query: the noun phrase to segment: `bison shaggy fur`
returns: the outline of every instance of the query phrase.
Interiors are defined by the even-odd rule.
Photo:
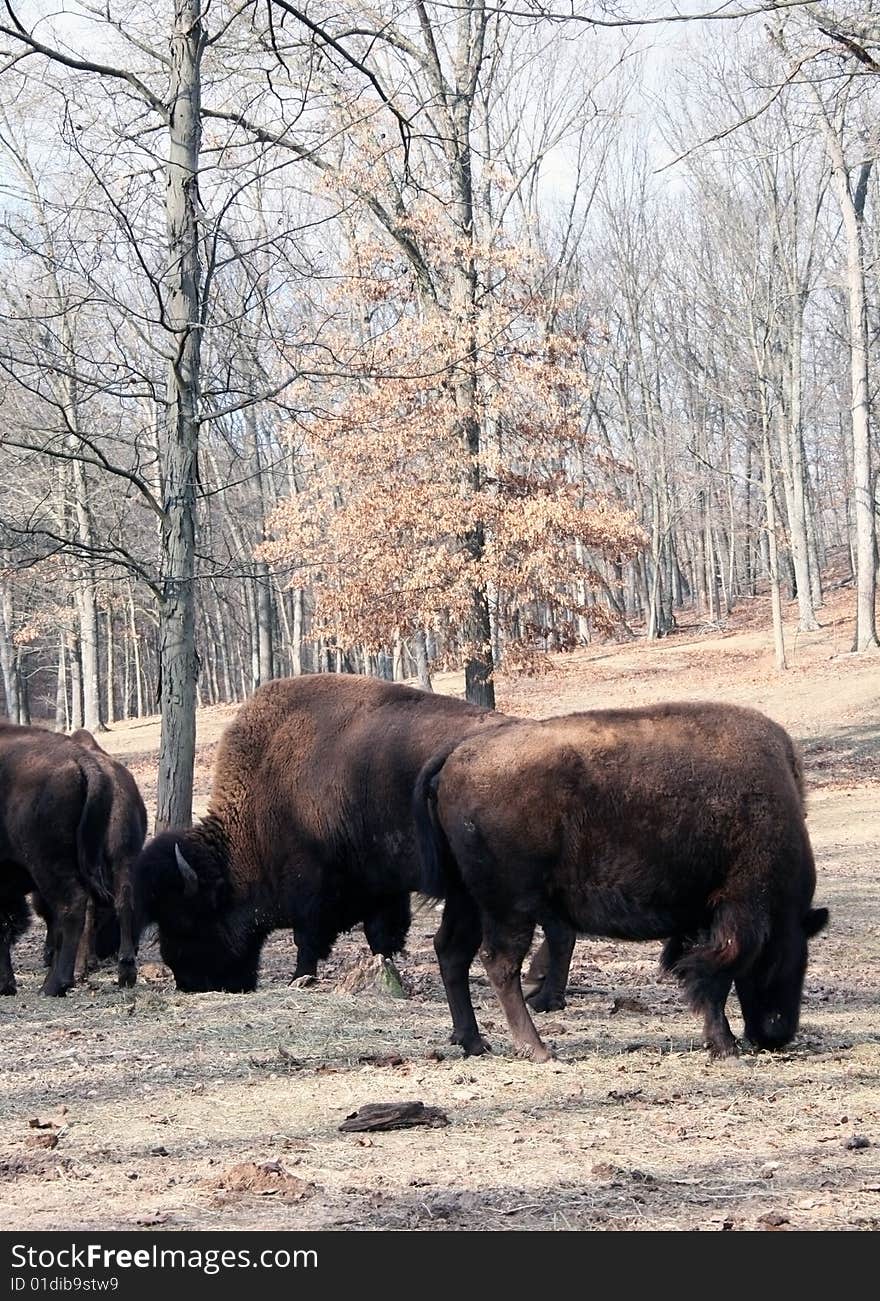
[[[272,929],[292,926],[298,950],[295,977],[313,973],[340,933],[362,921],[371,950],[389,957],[403,946],[410,921],[410,892],[419,886],[419,870],[412,814],[412,790],[425,760],[474,732],[505,726],[503,717],[453,699],[369,678],[325,674],[272,681],[256,691],[224,733],[218,747],[208,814],[195,828],[162,833],[146,846],[134,870],[137,925],[157,924],[161,953],[183,991],[255,989],[262,946]]]
[[[544,915],[581,934],[631,940],[666,940],[661,964],[678,978],[690,1006],[703,1017],[703,1038],[714,1056],[738,1051],[724,1010],[728,994],[735,985],[748,1038],[759,1047],[779,1048],[796,1034],[810,937],[825,925],[828,911],[811,907],[817,877],[805,822],[801,765],[791,739],[782,728],[755,710],[720,704],[686,703],[574,714],[471,737],[427,764],[417,783],[414,804],[426,893],[448,899],[436,944],[457,1038],[468,1052],[485,1051],[470,1004],[467,971],[480,943],[487,973],[503,1008],[518,1053],[542,1061],[549,1056],[523,1001],[520,973],[537,921]]]
[[[0,722],[0,994],[14,994],[16,987],[11,961],[11,947],[30,923],[26,896],[36,890],[49,908],[53,930],[53,960],[42,986],[43,994],[62,996],[73,983],[76,955],[90,898],[110,898],[104,851],[113,802],[113,784],[101,763],[84,748],[65,737],[39,728]]]

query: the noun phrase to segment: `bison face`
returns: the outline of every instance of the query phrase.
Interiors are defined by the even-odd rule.
[[[133,872],[137,933],[150,924],[158,927],[160,954],[172,971],[178,988],[185,992],[225,991],[246,993],[256,988],[260,954],[266,933],[258,933],[253,922],[253,910],[234,900],[228,882],[224,855],[215,844],[207,844],[196,833],[172,833],[158,835],[140,855]]]
[[[184,992],[222,991],[236,993],[250,992],[256,989],[262,938],[254,938],[241,950],[240,946],[231,942],[231,938],[224,927],[214,925],[188,935],[179,928],[159,930],[161,959],[172,969],[178,989]]]
[[[797,1031],[804,978],[808,959],[808,939],[824,928],[828,919],[828,909],[810,909],[804,919],[795,919],[784,929],[774,934],[748,972],[736,978],[736,987],[744,1018],[746,1036],[756,1047],[773,1050],[782,1048],[791,1041]]]

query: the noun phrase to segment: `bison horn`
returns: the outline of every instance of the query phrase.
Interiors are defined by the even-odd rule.
[[[179,844],[175,843],[175,856],[178,868],[183,879],[184,885],[184,893],[185,897],[190,897],[198,891],[199,880],[196,872],[188,862],[182,853]]]

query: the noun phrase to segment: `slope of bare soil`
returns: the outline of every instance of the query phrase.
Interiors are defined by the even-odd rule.
[[[676,988],[655,975],[659,946],[583,940],[577,947],[568,1009],[538,1019],[559,1058],[543,1068],[513,1059],[499,1009],[477,963],[474,978],[478,1016],[496,1050],[493,1057],[466,1061],[447,1043],[448,1015],[429,941],[439,917],[431,907],[418,913],[401,969],[412,994],[407,1000],[336,992],[341,977],[366,951],[360,934],[344,938],[313,988],[291,988],[292,940],[279,932],[267,947],[260,991],[248,996],[178,994],[150,949],[136,990],[118,991],[103,970],[63,1001],[41,999],[37,926],[16,948],[21,994],[0,1001],[0,1221],[4,1228],[50,1228],[641,1229],[875,1229],[880,1222],[880,661],[846,656],[851,629],[848,593],[824,613],[826,628],[791,645],[792,670],[782,678],[773,671],[766,631],[749,625],[710,637],[693,628],[656,645],[602,646],[562,659],[555,671],[538,680],[501,683],[501,707],[536,716],[582,708],[704,696],[753,704],[782,721],[805,744],[810,790],[810,827],[819,868],[818,901],[832,908],[831,928],[813,944],[800,1033],[789,1051],[712,1063],[698,1045],[698,1023],[681,1005]],[[339,1133],[345,1117],[367,1103],[416,1099],[447,1112],[449,1125],[369,1134]],[[104,742],[151,780],[158,732],[151,720],[111,730]],[[199,804],[204,808],[215,741],[234,710],[206,710],[200,724]]]

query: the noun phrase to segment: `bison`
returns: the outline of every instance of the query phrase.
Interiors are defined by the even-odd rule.
[[[53,961],[41,988],[45,995],[63,996],[74,982],[74,965],[90,897],[110,899],[110,887],[105,868],[104,848],[110,824],[114,795],[113,784],[105,768],[90,751],[66,738],[39,728],[0,722],[0,994],[15,994],[16,986],[11,960],[11,946],[30,924],[26,896],[36,889],[51,913],[53,933]]]
[[[512,725],[502,716],[453,699],[369,678],[325,674],[267,682],[243,705],[219,742],[208,815],[192,829],[162,833],[146,846],[134,869],[137,927],[157,924],[161,954],[182,991],[249,991],[256,987],[262,945],[271,930],[292,926],[298,950],[295,977],[314,973],[339,934],[361,921],[372,952],[389,956],[403,948],[410,920],[410,892],[418,887],[419,869],[411,813],[412,791],[418,773],[431,754],[472,734]]]
[[[519,973],[537,922],[545,915],[582,934],[633,940],[666,939],[661,966],[678,978],[691,1008],[703,1016],[703,1038],[712,1055],[722,1057],[739,1050],[723,1009],[732,985],[736,986],[747,1036],[757,1047],[782,1048],[796,1033],[810,937],[826,926],[828,911],[811,905],[817,876],[805,823],[802,770],[791,739],[783,729],[756,711],[722,704],[687,703],[575,714],[472,736],[427,763],[415,786],[414,815],[423,867],[422,890],[447,901],[435,945],[458,1040],[469,1054],[486,1051],[471,1005],[467,975],[478,946],[519,1054],[544,1062],[549,1056],[523,1000]]]
[[[144,844],[147,828],[146,809],[135,779],[125,765],[105,752],[88,730],[81,729],[71,734],[70,741],[89,750],[110,781],[113,789],[112,806],[104,849],[106,870],[112,889],[112,899],[90,900],[85,932],[87,943],[84,964],[117,955],[117,982],[122,987],[136,984],[136,971],[131,874],[133,865]],[[36,895],[33,902],[36,910],[47,921],[46,966],[52,966],[54,929],[50,907],[42,896]]]

